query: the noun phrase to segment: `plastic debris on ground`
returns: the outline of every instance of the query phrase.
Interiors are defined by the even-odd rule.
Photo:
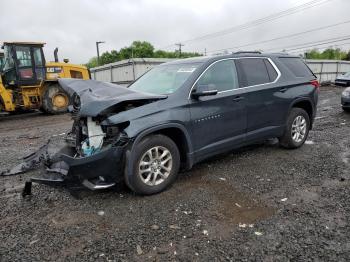
[[[314,142],[310,140],[306,140],[305,143],[305,144],[310,145],[316,144]]]
[[[136,248],[137,254],[139,255],[143,254],[143,251],[140,245],[137,245]]]

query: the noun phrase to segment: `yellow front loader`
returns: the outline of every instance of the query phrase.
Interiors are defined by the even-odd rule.
[[[0,112],[14,112],[22,110],[39,109],[46,113],[55,114],[66,112],[67,108],[70,103],[69,97],[66,93],[60,86],[58,82],[58,78],[69,78],[90,79],[89,71],[86,67],[79,65],[69,64],[67,60],[63,62],[58,62],[57,49],[55,51],[55,62],[46,62],[43,50],[44,43],[26,42],[5,42],[2,47],[4,51],[2,59],[0,54]]]

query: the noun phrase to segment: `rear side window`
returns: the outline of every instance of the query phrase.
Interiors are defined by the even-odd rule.
[[[246,80],[244,86],[250,86],[268,83],[271,82],[270,77],[268,73],[267,68],[264,61],[266,59],[258,58],[242,58],[244,59],[239,59],[238,61],[245,76]]]
[[[309,68],[307,66],[301,59],[297,58],[282,57],[280,60],[296,77],[302,77],[313,76],[313,74]]]
[[[278,74],[274,67],[272,65],[269,60],[265,59],[264,60],[269,76],[271,82],[275,81],[278,76]]]

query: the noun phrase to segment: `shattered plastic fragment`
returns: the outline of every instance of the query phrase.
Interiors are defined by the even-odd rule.
[[[30,246],[34,244],[40,240],[38,239],[34,240],[29,243],[29,247]]]
[[[9,170],[3,171],[0,172],[0,176],[8,176],[15,175],[19,174],[42,167],[48,167],[55,159],[55,155],[57,155],[62,147],[63,141],[65,139],[51,139],[54,137],[51,137],[46,144],[41,147],[35,152],[28,155],[23,158],[23,162]],[[58,162],[54,164],[56,165],[52,165],[50,169],[47,169],[48,172],[53,172],[60,173],[64,175],[67,173],[65,169],[66,166],[62,165],[62,162]],[[55,136],[59,137],[60,135]]]
[[[260,232],[257,231],[253,233],[258,236],[264,235],[262,234],[264,233]]]
[[[281,202],[283,202],[287,201],[288,198],[285,198],[281,199]]]
[[[309,140],[308,140],[304,142],[306,143],[304,144],[311,145],[315,144],[313,141]]]
[[[143,251],[140,245],[137,245],[136,250],[137,248],[137,254],[139,255],[143,254]]]

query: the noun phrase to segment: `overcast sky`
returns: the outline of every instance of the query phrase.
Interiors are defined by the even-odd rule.
[[[174,0],[52,0],[1,0],[0,5],[1,10],[0,23],[0,41],[42,41],[47,43],[45,50],[48,60],[53,60],[53,48],[59,47],[59,58],[69,58],[72,63],[84,63],[96,54],[95,41],[107,41],[100,48],[102,52],[127,46],[134,40],[143,40],[151,42],[156,48],[166,47],[167,50],[174,50],[176,46],[168,46],[178,42],[185,42],[184,51],[193,51],[202,52],[206,49],[208,54],[215,53],[215,50],[257,42],[350,20],[350,0],[324,0],[324,3],[314,7],[279,19],[246,29],[206,40],[187,42],[185,41],[191,39],[237,26],[311,1],[310,0]],[[350,22],[339,26],[287,39],[240,48],[246,50],[259,49],[277,51],[289,46],[338,37],[350,35]],[[333,45],[345,43],[342,47],[350,49],[350,39]]]

